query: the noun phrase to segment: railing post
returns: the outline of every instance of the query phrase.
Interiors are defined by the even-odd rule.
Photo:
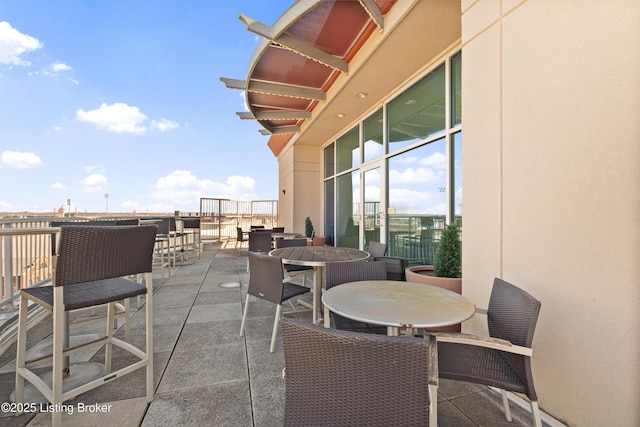
[[[2,269],[2,276],[4,284],[4,289],[0,301],[4,301],[13,298],[13,255],[12,236],[6,236],[3,238],[2,247],[3,250],[2,255],[3,264]],[[3,228],[11,228],[11,224],[3,224]]]

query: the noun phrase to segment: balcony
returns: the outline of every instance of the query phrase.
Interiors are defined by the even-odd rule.
[[[135,426],[172,425],[282,426],[284,401],[283,358],[281,342],[277,343],[275,354],[269,353],[270,335],[274,310],[273,305],[260,301],[252,302],[245,337],[239,337],[242,308],[248,281],[246,269],[246,248],[236,249],[233,239],[220,242],[206,242],[202,255],[174,268],[170,276],[162,278],[159,270],[154,272],[154,320],[155,395],[152,403],[147,404],[145,398],[144,371],[139,371],[111,382],[65,403],[63,421],[64,426],[107,425]],[[506,423],[499,395],[487,388],[460,382],[441,380],[438,408],[440,426],[492,426]],[[7,402],[14,387],[15,343],[0,355],[0,402]],[[50,412],[26,414],[16,417],[4,411],[0,415],[0,423],[18,426],[50,425]],[[28,346],[35,351],[50,343],[51,315],[30,329]],[[143,329],[144,306],[132,313],[132,340],[138,345],[143,346]],[[102,332],[102,324],[71,328],[71,333],[79,339]],[[532,425],[530,414],[512,404],[513,422],[507,425]],[[70,363],[104,360],[100,349],[97,353],[79,356]],[[114,352],[114,368],[123,360],[122,354]],[[241,287],[227,287],[222,284],[237,284]],[[116,335],[124,335],[124,330],[119,330]]]

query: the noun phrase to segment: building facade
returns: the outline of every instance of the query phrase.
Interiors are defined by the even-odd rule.
[[[365,248],[369,240],[385,241],[391,255],[404,256],[416,262],[430,262],[438,240],[438,229],[453,221],[463,225],[463,293],[480,307],[486,307],[494,277],[500,277],[525,289],[543,303],[534,343],[533,372],[542,410],[571,426],[640,425],[640,188],[640,4],[610,0],[582,1],[525,0],[387,1],[368,2],[298,1],[268,31],[245,19],[248,29],[265,35],[244,82],[235,86],[246,91],[252,118],[261,121],[270,135],[269,145],[279,161],[279,223],[291,230],[303,230],[307,215],[332,244]],[[317,87],[286,74],[271,91],[256,83],[275,82],[260,70],[268,48],[276,46],[329,69]],[[358,34],[337,33],[347,47],[340,51],[323,36],[322,28],[341,28],[331,12],[348,3],[365,11],[351,16]],[[265,92],[302,101],[295,105],[266,107]],[[297,43],[312,30],[318,38],[313,47],[342,61],[336,61]],[[483,322],[474,318],[464,324],[465,331],[481,332]]]

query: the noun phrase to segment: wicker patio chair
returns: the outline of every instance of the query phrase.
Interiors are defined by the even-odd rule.
[[[325,268],[325,285],[327,290],[335,286],[348,282],[366,280],[387,280],[387,274],[386,263],[379,261],[373,261],[369,262],[327,262]],[[366,333],[383,334],[387,335],[387,330],[386,326],[374,325],[350,319],[332,312],[330,314],[333,325],[338,329]],[[325,317],[327,311],[325,308]]]
[[[284,280],[289,280],[296,277],[303,275],[303,286],[307,285],[306,284],[306,279],[308,274],[313,274],[314,268],[310,266],[303,266],[291,264],[284,264],[284,268],[290,275]],[[307,238],[299,238],[297,239],[277,239],[273,242],[276,249],[287,247],[307,246]]]
[[[467,334],[445,333],[435,333],[439,343],[439,377],[469,382],[501,388],[506,420],[512,421],[506,391],[521,393],[529,397],[535,426],[541,426],[541,420],[531,368],[532,343],[541,303],[523,290],[503,280],[495,278],[488,307],[486,311],[490,337],[480,337]]]
[[[182,217],[182,223],[183,231],[187,239],[187,252],[195,252],[200,260],[201,254],[201,219],[198,217]]]
[[[276,305],[276,309],[272,333],[270,348],[270,353],[274,352],[276,336],[278,331],[279,321],[282,315],[282,303],[289,300],[294,297],[311,291],[310,289],[302,286],[290,283],[284,282],[284,273],[281,258],[258,253],[248,252],[248,258],[250,269],[250,278],[243,313],[240,332],[240,336],[244,335],[245,327],[251,296],[265,300]]]
[[[272,240],[271,237],[271,231],[267,232],[261,229],[257,229],[250,232],[248,238],[249,243],[248,246],[248,252],[263,254],[267,254],[271,249]],[[250,270],[250,263],[247,257],[247,272],[251,271]]]
[[[241,227],[236,227],[237,232],[236,236],[236,249],[239,243],[242,248],[242,243],[246,241],[245,236],[246,233],[243,231]]]
[[[340,426],[416,426],[437,425],[437,346],[435,338],[430,336],[424,339],[381,336],[329,329],[287,318],[281,320],[285,365],[285,426]]]
[[[375,261],[382,261],[386,263],[387,276],[387,280],[406,281],[406,277],[405,270],[408,265],[408,260],[404,258],[396,257],[378,256],[373,259]]]
[[[146,368],[146,381],[147,403],[153,399],[153,349],[152,258],[157,226],[146,226],[62,226],[56,254],[53,261],[52,286],[28,288],[20,290],[20,297],[16,365],[16,382],[15,399],[18,404],[24,401],[25,379],[34,385],[51,404],[58,405],[83,393],[141,368]],[[115,301],[139,295],[146,295],[146,346],[144,351],[113,336]],[[64,348],[68,338],[66,311],[107,304],[106,334],[103,338],[72,348]],[[39,305],[53,312],[53,354],[27,362],[26,357],[28,301]],[[63,390],[63,377],[68,374],[68,356],[80,350],[105,345],[105,371],[103,376],[88,383],[69,390]],[[130,364],[112,372],[111,359],[114,345],[133,354],[137,359]],[[41,379],[42,371],[33,369],[51,361],[51,387]],[[145,277],[145,286],[121,277],[142,273]],[[61,411],[53,411],[53,426],[61,423]]]
[[[367,253],[368,251],[372,258],[386,256],[387,245],[376,241],[369,242]]]

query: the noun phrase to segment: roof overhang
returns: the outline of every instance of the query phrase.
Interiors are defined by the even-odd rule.
[[[332,131],[338,132],[359,115],[370,109],[416,70],[424,67],[426,58],[432,59],[447,45],[460,40],[460,1],[384,0],[339,1],[335,0],[298,0],[270,27],[240,13],[239,17],[249,31],[259,35],[262,39],[251,60],[245,80],[221,78],[227,87],[244,91],[249,111],[237,113],[241,119],[257,120],[263,128],[260,133],[271,136],[269,146],[276,157],[291,139],[301,144],[320,145]]]

